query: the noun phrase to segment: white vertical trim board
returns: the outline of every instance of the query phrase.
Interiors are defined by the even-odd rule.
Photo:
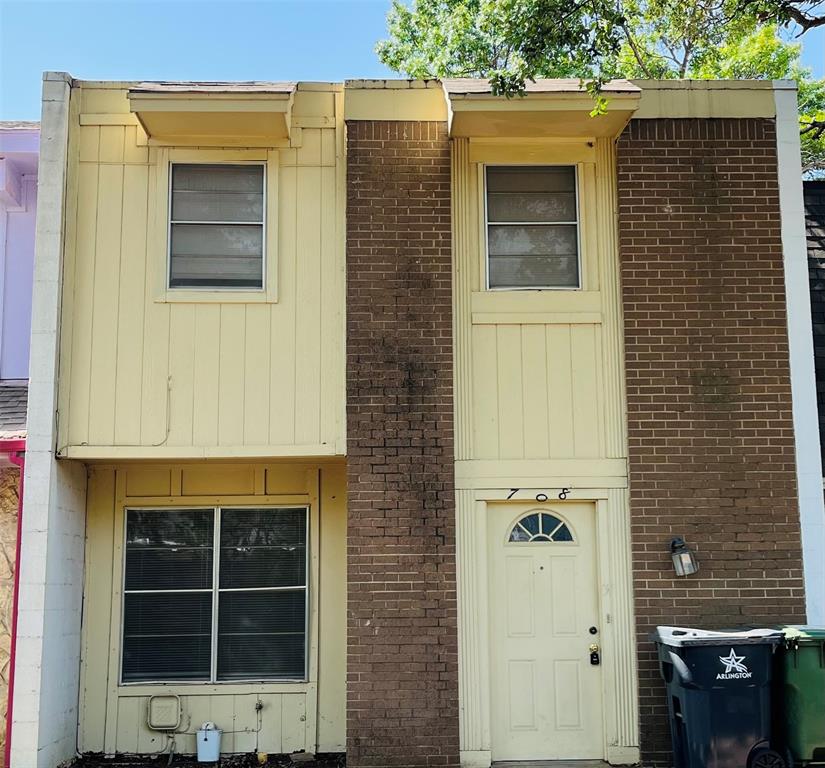
[[[777,157],[782,240],[786,298],[794,432],[806,599],[807,621],[813,624],[825,623],[825,505],[823,501],[822,468],[816,396],[813,344],[803,200],[796,87],[788,81],[774,81],[776,111]]]
[[[27,446],[21,539],[20,582],[13,720],[11,738],[11,764],[18,768],[51,768],[73,758],[76,748],[85,513],[86,479],[84,464],[55,461],[56,422],[56,393],[64,218],[68,161],[71,79],[67,74],[46,72],[43,79],[42,125],[34,272]]]

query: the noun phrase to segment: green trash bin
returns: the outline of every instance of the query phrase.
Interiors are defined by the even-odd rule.
[[[775,692],[774,701],[775,728],[793,760],[793,766],[825,765],[825,627],[787,626],[782,628],[784,641],[781,651],[775,655],[774,662],[776,666],[774,677]]]

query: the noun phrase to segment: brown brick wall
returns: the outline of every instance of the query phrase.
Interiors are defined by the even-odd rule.
[[[347,752],[349,766],[446,766],[458,764],[457,642],[452,377],[450,151],[443,123],[348,121],[347,230],[348,627]]]
[[[681,623],[709,628],[805,619],[795,472],[774,127],[773,120],[632,120],[618,143],[619,226],[627,379],[630,491],[639,664],[642,751],[646,764],[666,764],[670,747],[663,690],[648,633],[658,624]],[[683,535],[696,550],[702,569],[695,577],[676,579],[666,552],[671,535]]]

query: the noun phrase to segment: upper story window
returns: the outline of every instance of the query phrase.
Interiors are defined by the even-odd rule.
[[[307,507],[283,508],[131,509],[126,511],[126,523],[121,682],[212,682],[270,680],[302,680],[306,678],[307,578]]]
[[[174,164],[171,169],[169,252],[169,288],[262,289],[264,284],[265,216],[265,169],[263,164]]]
[[[575,166],[486,166],[487,281],[488,289],[568,289],[580,287],[577,186]]]

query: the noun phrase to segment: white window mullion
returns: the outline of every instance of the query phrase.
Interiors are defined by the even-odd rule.
[[[220,551],[221,537],[220,532],[221,510],[219,506],[215,510],[215,519],[213,535],[213,580],[211,658],[211,672],[210,677],[212,682],[217,682],[218,644],[218,625],[220,570]]]

